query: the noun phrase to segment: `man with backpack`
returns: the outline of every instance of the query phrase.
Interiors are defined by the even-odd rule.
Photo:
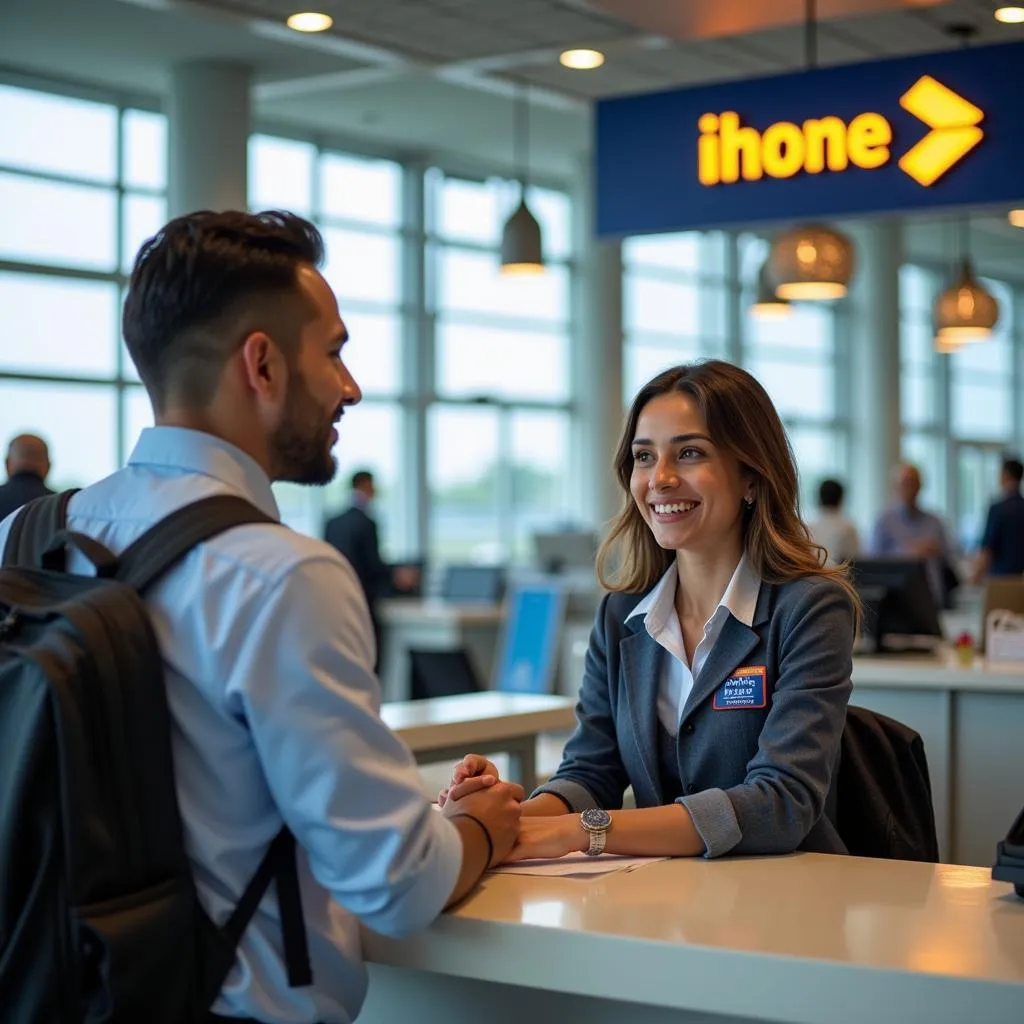
[[[491,781],[439,812],[425,801],[412,755],[381,721],[371,625],[357,577],[330,545],[281,527],[271,481],[324,484],[334,475],[335,426],[362,394],[341,358],[348,338],[331,289],[318,271],[324,251],[317,228],[295,215],[200,212],[176,219],[143,245],[133,268],[123,319],[125,341],[154,407],[156,426],[143,432],[125,468],[82,491],[36,503],[0,523],[0,958],[0,1015],[19,1024],[58,1024],[84,1019],[157,1024],[227,1019],[302,1024],[352,1021],[367,986],[356,922],[394,936],[423,928],[509,852],[518,833],[520,787]]]

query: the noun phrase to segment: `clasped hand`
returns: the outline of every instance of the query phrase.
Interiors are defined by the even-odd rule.
[[[500,857],[497,852],[498,843],[495,838],[496,853],[494,863],[507,862],[538,858],[554,858],[585,849],[587,838],[574,814],[556,816],[520,816],[518,823],[518,832],[509,849]],[[493,788],[514,785],[501,782],[498,771],[494,764],[481,755],[469,754],[455,765],[449,787],[439,793],[438,802],[446,814],[453,815],[464,809],[469,810],[468,802],[487,800]],[[523,792],[521,787],[516,786],[521,800]]]

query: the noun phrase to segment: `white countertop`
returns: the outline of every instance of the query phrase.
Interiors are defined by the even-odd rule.
[[[961,666],[953,649],[944,648],[938,653],[889,654],[855,656],[853,660],[853,682],[855,687],[893,687],[919,689],[968,690],[1007,693],[1024,693],[1024,665],[989,663],[980,657],[975,657],[969,667]]]
[[[370,961],[442,974],[673,1008],[807,1024],[855,1024],[906,1021],[1001,1024],[1024,1022],[1024,904],[1007,884],[992,882],[988,869],[807,854],[771,858],[681,859],[648,865],[633,873],[586,879],[492,875],[468,899],[423,934],[399,941],[366,934],[366,954]]]
[[[575,724],[575,700],[563,696],[514,694],[490,691],[430,699],[382,704],[381,715],[386,724],[403,739],[413,752],[463,744],[470,750],[474,744],[495,742],[525,735],[571,730]]]

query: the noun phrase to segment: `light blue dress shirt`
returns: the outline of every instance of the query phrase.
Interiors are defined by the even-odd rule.
[[[452,824],[429,808],[409,749],[381,722],[379,684],[373,673],[373,633],[360,585],[346,560],[328,544],[269,523],[235,528],[197,547],[146,596],[166,666],[176,780],[186,842],[201,902],[217,922],[228,917],[273,837],[286,823],[298,839],[300,884],[315,982],[311,988],[289,989],[283,960],[276,894],[272,886],[251,922],[214,1012],[275,1022],[347,1022],[355,1018],[367,989],[357,919],[376,931],[395,936],[425,927],[442,911],[461,869],[462,844]],[[266,475],[250,457],[229,443],[199,431],[157,426],[144,431],[126,467],[73,497],[68,524],[118,552],[174,509],[213,494],[239,494],[276,519],[280,516]],[[0,524],[1,552],[12,517]],[[85,573],[86,563],[72,559],[70,570]]]

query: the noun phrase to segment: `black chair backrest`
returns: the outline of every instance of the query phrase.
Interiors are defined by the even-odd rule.
[[[410,694],[412,699],[425,699],[480,691],[484,689],[477,676],[476,671],[465,649],[458,648],[447,650],[425,650],[409,649],[411,672]]]
[[[938,862],[939,855],[929,775],[922,738],[914,730],[891,718],[861,707],[849,706],[842,741],[841,759],[837,781],[837,829],[851,855],[932,862]]]

